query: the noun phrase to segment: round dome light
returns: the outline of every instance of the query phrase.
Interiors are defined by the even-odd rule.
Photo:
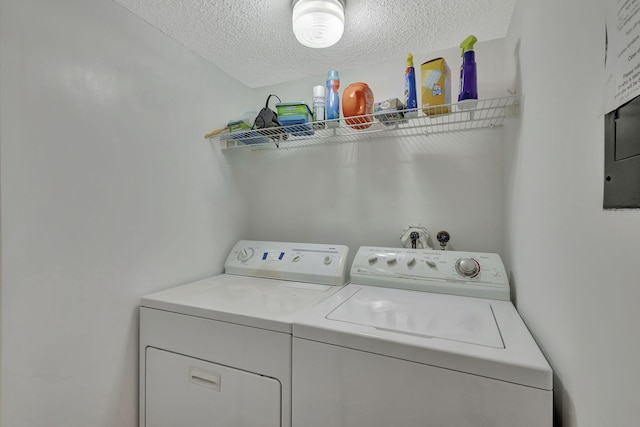
[[[292,21],[293,31],[298,41],[305,46],[313,48],[323,48],[331,46],[338,42],[342,36],[344,29],[344,0],[293,0],[293,12]]]

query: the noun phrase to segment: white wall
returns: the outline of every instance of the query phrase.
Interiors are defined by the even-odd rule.
[[[518,309],[538,340],[555,372],[554,391],[558,423],[566,427],[640,426],[640,336],[638,332],[640,289],[637,270],[640,235],[640,211],[606,211],[602,209],[604,156],[602,100],[604,49],[604,3],[596,0],[570,0],[562,2],[547,0],[518,0],[507,41],[507,79],[525,95],[522,120],[507,139],[508,183],[508,240]]]
[[[223,126],[228,118],[250,102],[251,91],[111,1],[90,0],[0,0],[0,75],[2,254],[2,371],[3,425],[10,427],[101,427],[132,427],[137,425],[137,390],[138,302],[144,294],[222,271],[224,258],[237,238],[247,237],[242,198],[238,196],[226,158],[202,137],[207,131]]]
[[[503,252],[504,232],[503,222],[504,200],[503,139],[501,129],[489,129],[425,137],[369,141],[277,151],[243,153],[243,157],[229,161],[251,165],[245,169],[246,194],[250,195],[252,234],[255,238],[300,241],[316,241],[345,244],[354,252],[360,245],[378,245],[399,246],[401,230],[410,223],[418,221],[426,225],[432,235],[446,228],[452,235],[452,249]],[[341,91],[351,83],[361,81],[368,83],[377,101],[395,97],[403,98],[406,53],[399,53],[397,60],[368,67],[340,70]],[[507,95],[503,79],[504,49],[503,40],[478,43],[477,52],[480,97],[489,98]],[[326,80],[327,67],[317,77],[254,90],[254,105],[260,109],[269,93],[276,94],[285,102],[304,101],[311,105],[312,87]],[[457,101],[459,68],[461,61],[459,48],[453,48],[443,52],[425,53],[413,52],[418,82],[420,63],[443,55],[452,70],[452,97]]]
[[[603,54],[603,8],[596,0],[563,2],[519,0],[506,46],[507,82],[525,95],[522,118],[516,126],[495,129],[390,141],[380,140],[275,152],[221,152],[201,137],[252,106],[259,110],[267,93],[277,93],[284,101],[311,100],[311,86],[323,83],[327,70],[319,70],[318,77],[252,92],[111,2],[94,0],[20,1],[0,0],[0,200],[2,211],[2,420],[6,426],[135,426],[137,417],[137,303],[143,294],[220,271],[225,254],[237,238],[345,243],[354,249],[363,244],[397,245],[400,231],[409,221],[421,221],[433,232],[449,229],[456,249],[497,251],[511,264],[517,306],[555,369],[556,410],[563,426],[639,425],[640,347],[637,275],[633,272],[640,235],[640,213],[602,211],[603,123],[600,106]],[[371,68],[340,70],[343,89],[352,81],[368,81],[378,99],[402,96],[404,54],[396,60]],[[477,44],[481,97],[504,96],[502,41]],[[460,61],[458,49],[444,52],[455,76]],[[414,53],[418,64],[439,54]]]

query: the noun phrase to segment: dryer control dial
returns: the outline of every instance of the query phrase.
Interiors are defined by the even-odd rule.
[[[461,276],[466,277],[474,277],[478,275],[480,271],[480,265],[475,259],[471,258],[462,258],[458,259],[455,265],[456,270]]]
[[[238,256],[238,260],[241,261],[246,261],[250,259],[254,254],[254,252],[253,248],[249,247],[250,248],[243,248],[239,251]]]

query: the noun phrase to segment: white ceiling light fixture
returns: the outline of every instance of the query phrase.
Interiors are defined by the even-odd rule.
[[[324,48],[332,46],[339,41],[342,36],[344,29],[344,12],[345,0],[293,0],[293,12],[292,21],[293,31],[298,41],[305,46],[313,48]]]

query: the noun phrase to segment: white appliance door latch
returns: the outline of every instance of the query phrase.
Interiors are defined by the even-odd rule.
[[[220,391],[220,383],[221,377],[219,373],[211,371],[207,371],[199,368],[194,367],[190,367],[189,378],[189,382],[195,385],[209,389],[215,391]]]

